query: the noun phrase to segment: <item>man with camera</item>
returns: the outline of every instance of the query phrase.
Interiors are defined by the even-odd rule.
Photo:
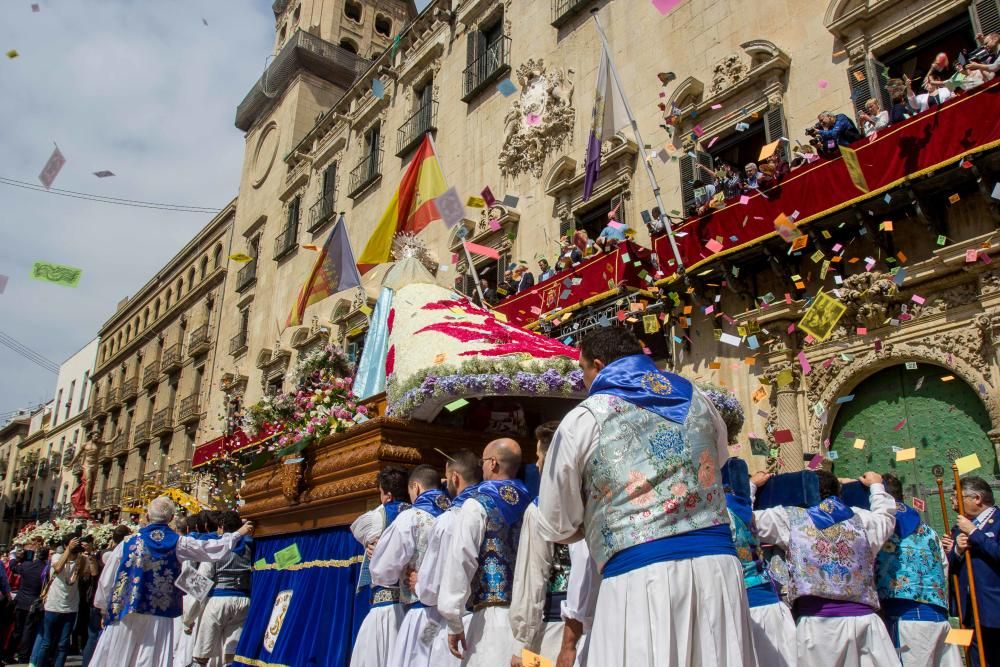
[[[832,114],[828,112],[824,112],[818,115],[818,122],[812,127],[806,129],[806,133],[811,137],[810,143],[817,147],[820,153],[828,155],[837,153],[840,146],[847,146],[860,139],[861,135],[853,121],[847,116],[843,114]]]
[[[67,536],[64,540],[64,551],[52,563],[47,588],[43,589],[44,609],[42,624],[42,635],[37,658],[32,664],[45,665],[54,657],[54,667],[63,667],[65,662],[80,602],[79,580],[97,576],[96,563],[85,555],[80,539],[81,529],[75,535]]]

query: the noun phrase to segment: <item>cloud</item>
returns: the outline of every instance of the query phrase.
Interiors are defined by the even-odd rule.
[[[243,134],[232,125],[236,107],[259,75],[272,48],[274,23],[269,1],[221,0],[117,1],[41,0],[41,12],[33,13],[27,0],[6,0],[0,4],[0,53],[16,48],[21,57],[0,59],[0,129],[0,176],[35,183],[56,141],[68,161],[53,186],[59,188],[141,200],[222,208],[237,192],[244,147]],[[112,314],[119,300],[134,293],[208,221],[211,216],[104,205],[0,185],[0,273],[11,277],[0,299],[0,329],[58,363],[85,345]],[[56,377],[0,346],[0,413],[53,398]],[[83,268],[79,288],[71,289],[30,280],[29,267],[39,259]],[[112,170],[116,176],[99,180],[92,172]]]

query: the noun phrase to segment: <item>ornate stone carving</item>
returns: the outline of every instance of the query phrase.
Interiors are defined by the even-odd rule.
[[[731,54],[720,61],[714,66],[712,81],[710,88],[710,94],[715,95],[734,85],[747,76],[748,68],[747,64],[740,54]]]
[[[848,308],[846,315],[851,318],[860,326],[872,329],[880,327],[895,314],[893,306],[899,302],[899,291],[892,277],[884,272],[874,271],[854,275],[845,279],[840,290],[840,299]]]
[[[545,157],[551,152],[560,148],[572,132],[575,114],[572,100],[574,85],[570,78],[574,70],[555,69],[547,71],[543,60],[529,60],[519,67],[516,74],[522,92],[505,118],[505,139],[497,163],[505,176],[515,176],[527,171],[540,179]]]
[[[760,378],[777,390],[777,376],[785,371],[790,371],[792,376],[792,382],[781,389],[798,390],[801,379],[800,368],[798,364],[785,360],[771,363],[761,372]],[[776,392],[772,390],[772,398]]]
[[[290,505],[295,505],[299,503],[299,498],[304,480],[305,462],[302,457],[285,457],[280,467],[281,487],[282,493]]]

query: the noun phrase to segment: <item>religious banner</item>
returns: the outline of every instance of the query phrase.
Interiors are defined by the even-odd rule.
[[[818,341],[824,341],[829,337],[837,323],[846,311],[847,307],[839,301],[823,292],[818,292],[812,303],[798,324],[798,328],[810,335]]]

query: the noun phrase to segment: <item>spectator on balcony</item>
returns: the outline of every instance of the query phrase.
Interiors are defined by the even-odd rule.
[[[618,207],[608,213],[608,223],[601,231],[596,242],[599,247],[605,252],[613,250],[618,244],[626,239],[626,226],[616,220]]]
[[[515,293],[519,293],[531,289],[535,283],[534,275],[528,270],[527,264],[519,264],[513,269],[512,274],[514,281]]]
[[[917,113],[910,105],[908,93],[909,79],[902,79],[894,78],[887,81],[887,90],[890,96],[891,102],[891,107],[889,111],[889,124],[895,124],[906,120]]]
[[[555,270],[550,266],[547,258],[543,258],[537,261],[540,272],[538,280],[541,283],[555,275]]]
[[[479,278],[479,290],[475,290],[472,296],[473,302],[483,307],[496,305],[499,301],[496,291],[491,287],[485,278]],[[480,290],[483,296],[484,304],[480,299]]]
[[[19,576],[21,583],[15,603],[15,628],[12,643],[16,641],[17,662],[28,664],[38,630],[39,619],[31,616],[31,608],[40,596],[44,583],[44,576],[49,564],[49,547],[41,546],[34,550],[33,557],[15,563],[14,570]]]
[[[865,136],[869,137],[889,125],[889,115],[888,111],[882,110],[877,100],[870,98],[865,104],[864,110],[859,113],[859,117],[862,122],[862,129]]]
[[[702,179],[697,179],[693,181],[694,209],[694,215],[703,215],[708,209],[710,204],[716,193],[716,187],[714,182],[705,183]]]
[[[753,190],[758,190],[763,186],[761,182],[761,172],[759,171],[756,163],[751,162],[746,164],[744,170],[745,176],[742,182],[742,188],[744,193]]]
[[[1000,69],[1000,33],[994,32],[984,36],[978,33],[977,40],[982,46],[977,57],[965,65],[965,70],[969,73],[979,73],[984,82],[991,80]]]
[[[721,190],[726,201],[737,198],[742,194],[740,176],[730,163],[722,162],[716,173],[716,189]]]
[[[844,114],[832,114],[828,112],[818,114],[816,126],[806,131],[812,138],[809,142],[816,145],[820,154],[828,153],[833,154],[838,153],[838,146],[848,146],[862,137],[853,120]]]
[[[561,246],[560,256],[568,258],[570,265],[581,262],[583,257],[583,251],[574,245],[567,236],[563,236],[560,240]]]
[[[951,97],[952,93],[945,84],[951,77],[951,68],[948,56],[944,52],[937,54],[932,65],[923,79],[921,87],[925,92],[920,94],[913,94],[912,83],[908,77],[904,79],[908,86],[908,95],[910,106],[918,112],[923,112],[934,106],[942,103]]]
[[[510,265],[504,273],[503,280],[497,283],[496,294],[498,300],[502,300],[515,293],[515,284],[513,280],[513,265]]]

